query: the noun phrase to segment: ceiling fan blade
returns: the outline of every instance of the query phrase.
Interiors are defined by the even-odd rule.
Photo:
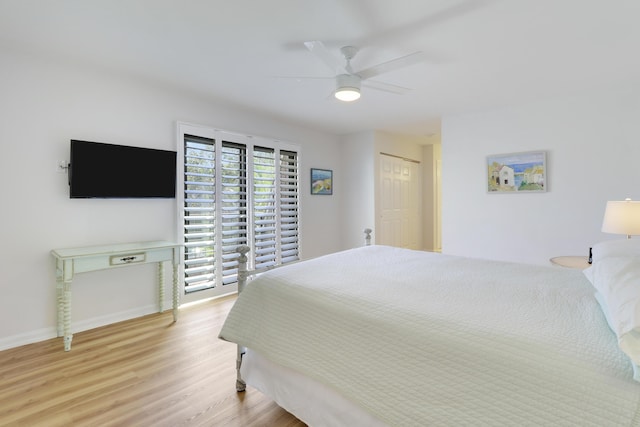
[[[364,80],[368,79],[372,77],[398,69],[413,65],[427,60],[427,56],[422,52],[417,52],[401,57],[367,68],[356,73]]]
[[[380,15],[370,0],[354,0],[349,3],[349,13],[361,20],[363,25],[367,25],[372,34],[356,39],[351,39],[351,43],[357,46],[393,46],[419,34],[426,32],[481,9],[501,0],[463,0],[452,2],[448,6],[424,16],[417,16],[415,20],[383,31],[376,31],[381,27],[385,17]],[[329,39],[324,42],[330,43]]]
[[[321,41],[309,41],[304,43],[308,50],[319,58],[323,62],[336,74],[343,73],[347,72],[341,60],[331,54]]]
[[[276,76],[270,76],[271,78],[280,79],[295,80],[299,81],[306,80],[335,80],[335,76],[292,76],[282,75],[278,75]]]
[[[400,95],[405,94],[411,91],[411,89],[404,87],[387,83],[380,82],[372,80],[367,81],[362,83],[362,86],[373,89]]]

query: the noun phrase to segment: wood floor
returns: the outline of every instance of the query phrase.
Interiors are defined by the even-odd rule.
[[[71,352],[64,352],[61,338],[46,341],[0,352],[0,426],[6,426],[232,426],[268,426],[297,427],[306,425],[249,386],[244,394],[235,392],[235,346],[216,338],[235,297],[227,297],[182,309],[177,323],[173,323],[170,311],[74,334]]]

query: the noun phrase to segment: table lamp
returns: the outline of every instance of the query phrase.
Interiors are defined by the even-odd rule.
[[[607,201],[602,227],[602,232],[616,234],[622,234],[626,235],[628,240],[633,235],[640,235],[640,201],[633,201],[628,198],[623,201]]]

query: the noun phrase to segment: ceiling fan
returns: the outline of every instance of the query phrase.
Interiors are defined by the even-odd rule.
[[[426,55],[421,52],[417,52],[357,71],[352,70],[351,61],[359,51],[358,47],[350,46],[345,46],[340,49],[344,61],[330,53],[321,41],[310,41],[304,43],[305,47],[332,69],[335,73],[336,89],[333,94],[338,100],[349,102],[359,99],[361,86],[397,94],[407,93],[410,89],[401,86],[370,80],[373,77],[401,68],[407,67],[426,60]]]

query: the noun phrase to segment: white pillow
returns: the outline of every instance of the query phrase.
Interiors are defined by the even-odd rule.
[[[640,256],[640,238],[632,239],[619,238],[621,239],[609,240],[597,243],[592,246],[592,262],[595,263],[600,260],[612,256],[633,256],[637,255]]]
[[[604,298],[600,292],[595,292],[594,296],[601,308],[605,316],[607,323],[613,332],[615,328],[614,326],[612,318],[611,320],[610,312]],[[635,363],[630,359],[633,370],[633,379],[640,382],[640,365]]]
[[[634,256],[608,256],[595,262],[592,271],[593,285],[604,300],[601,305],[609,323],[617,337],[620,348],[628,355],[634,364],[640,365],[640,255]]]

